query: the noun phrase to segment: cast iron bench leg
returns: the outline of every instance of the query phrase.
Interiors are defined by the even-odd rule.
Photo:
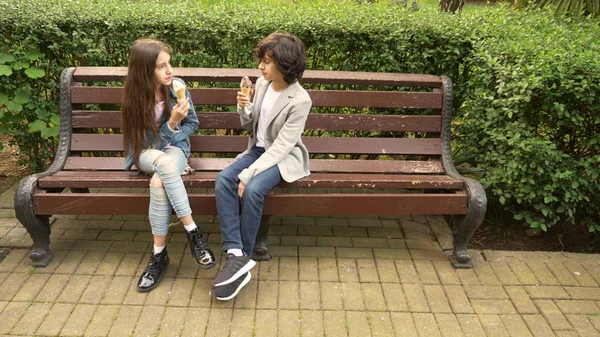
[[[261,222],[259,230],[256,237],[255,246],[254,246],[252,259],[258,261],[270,261],[272,257],[269,253],[268,246],[268,234],[269,230],[270,216],[262,216]]]
[[[32,265],[36,267],[45,267],[53,259],[53,254],[50,250],[50,225],[49,221],[50,215],[35,215],[32,197],[33,192],[37,184],[38,177],[34,175],[26,178],[21,181],[15,194],[14,200],[16,217],[26,229],[33,241],[33,246],[29,256],[32,261]]]

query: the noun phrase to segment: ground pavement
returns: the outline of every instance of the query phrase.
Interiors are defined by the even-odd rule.
[[[52,248],[56,256],[47,268],[32,268],[27,253],[31,241],[14,216],[12,200],[14,188],[0,196],[0,251],[9,252],[0,264],[0,335],[84,336],[328,336],[600,336],[600,260],[598,255],[562,253],[473,251],[474,269],[454,271],[445,256],[451,244],[449,229],[441,217],[417,216],[381,217],[276,217],[271,228],[272,261],[259,263],[253,271],[253,279],[234,301],[222,302],[211,300],[209,285],[218,270],[203,271],[195,266],[187,248],[182,226],[174,226],[167,246],[172,263],[158,288],[146,294],[136,292],[136,282],[147,262],[151,239],[148,223],[143,218],[127,216],[62,216],[54,219],[52,226]],[[220,235],[214,217],[195,217],[215,252],[219,251]]]

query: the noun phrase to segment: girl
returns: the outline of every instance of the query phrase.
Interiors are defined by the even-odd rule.
[[[214,255],[203,238],[192,217],[188,197],[180,175],[186,166],[190,151],[189,137],[197,130],[199,123],[187,88],[185,101],[179,102],[172,87],[173,81],[184,81],[172,77],[172,68],[170,62],[170,51],[167,45],[159,41],[151,39],[138,39],[131,48],[122,112],[124,147],[127,151],[125,169],[129,171],[134,163],[141,171],[152,174],[150,185],[149,219],[154,237],[154,245],[147,267],[139,279],[137,288],[141,292],[148,292],[157,286],[170,261],[165,247],[169,221],[172,208],[183,223],[193,258],[200,267],[205,269],[212,268],[215,264]]]
[[[247,150],[238,156],[238,160],[218,174],[215,188],[217,209],[222,237],[222,247],[227,259],[221,271],[213,283],[212,295],[219,300],[228,300],[234,298],[240,290],[250,281],[251,275],[250,270],[257,264],[250,257],[252,253],[262,214],[265,194],[283,180],[292,182],[310,174],[308,164],[308,152],[301,139],[307,117],[312,105],[310,97],[298,82],[302,75],[306,66],[305,47],[301,40],[294,36],[285,32],[274,32],[260,41],[254,51],[255,57],[262,75],[256,82],[255,88],[254,103],[250,103],[249,97],[241,92],[237,93],[238,110],[242,126],[251,133]]]

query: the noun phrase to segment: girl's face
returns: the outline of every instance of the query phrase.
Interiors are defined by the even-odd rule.
[[[273,81],[277,82],[284,81],[284,76],[278,68],[274,61],[270,56],[270,53],[265,53],[264,57],[261,60],[259,64],[259,68],[265,80],[269,81]]]
[[[170,62],[170,56],[166,51],[161,51],[157,57],[156,62],[156,66],[154,72],[154,79],[158,88],[162,85],[166,86],[171,85],[172,81],[172,68]]]

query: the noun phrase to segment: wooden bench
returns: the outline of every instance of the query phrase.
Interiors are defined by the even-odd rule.
[[[450,260],[455,268],[471,268],[471,259],[467,252],[467,244],[475,230],[482,222],[486,208],[485,192],[479,182],[458,175],[451,157],[450,129],[453,93],[450,78],[429,75],[323,71],[306,71],[301,81],[312,97],[313,109],[308,119],[303,140],[311,154],[311,176],[290,184],[284,183],[266,198],[264,215],[300,215],[445,214],[453,229],[454,247]],[[122,87],[106,86],[107,82],[123,82],[127,68],[82,67],[65,69],[61,76],[60,91],[61,131],[58,150],[54,162],[47,171],[27,177],[22,180],[15,195],[16,216],[26,228],[34,242],[30,256],[35,266],[45,266],[53,256],[49,248],[50,216],[56,214],[148,214],[149,194],[129,192],[130,188],[148,188],[149,177],[123,168],[120,104],[124,91]],[[194,215],[215,215],[216,211],[213,191],[215,175],[233,161],[233,156],[246,148],[247,137],[241,129],[238,114],[233,111],[238,83],[243,75],[249,75],[254,82],[259,73],[256,69],[175,68],[174,74],[188,82],[200,123],[200,129],[191,140],[193,153],[189,163],[197,172],[184,177]],[[257,238],[256,259],[269,259],[267,243],[268,223],[264,218]],[[123,193],[88,192],[98,188],[125,188]],[[60,193],[68,188],[72,193]]]

